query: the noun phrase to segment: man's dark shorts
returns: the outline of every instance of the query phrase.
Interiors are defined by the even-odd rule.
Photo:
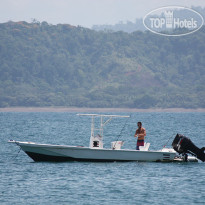
[[[139,146],[144,146],[144,140],[138,140],[137,143],[136,150],[139,150]]]

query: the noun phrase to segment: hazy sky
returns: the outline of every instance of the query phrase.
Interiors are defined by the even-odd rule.
[[[52,24],[65,23],[73,25],[80,25],[86,27],[90,27],[96,24],[114,24],[120,21],[125,21],[129,20],[134,22],[136,18],[142,17],[150,11],[157,8],[164,6],[171,6],[175,5],[189,7],[192,5],[197,6],[205,7],[205,0],[0,0],[0,23],[6,22],[10,20],[13,21],[24,21],[31,22],[31,19],[36,19],[41,22],[46,21]]]

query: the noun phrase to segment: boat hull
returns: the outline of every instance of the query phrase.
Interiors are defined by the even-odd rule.
[[[14,142],[20,146],[23,151],[31,158],[35,161],[52,161],[56,162],[71,161],[85,161],[102,162],[125,161],[151,161],[149,162],[156,161],[173,161],[176,155],[176,152],[150,151],[127,150],[123,149],[119,150],[107,149],[96,149],[85,147],[71,146],[55,145],[43,144],[39,144],[28,142]]]

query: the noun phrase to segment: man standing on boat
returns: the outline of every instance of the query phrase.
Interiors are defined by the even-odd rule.
[[[138,137],[136,148],[136,150],[139,150],[139,146],[144,146],[144,137],[146,136],[146,132],[145,128],[142,127],[142,123],[140,122],[137,123],[138,127],[138,128],[135,133],[134,137]]]

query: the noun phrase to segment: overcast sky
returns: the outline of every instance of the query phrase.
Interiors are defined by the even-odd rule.
[[[80,25],[86,27],[92,27],[92,25],[107,24],[115,24],[122,20],[124,22],[128,20],[134,22],[136,18],[144,17],[147,13],[154,9],[164,6],[171,6],[175,5],[189,7],[194,6],[198,6],[205,7],[205,0],[0,0],[0,23],[10,21],[25,21],[30,22],[34,18],[41,22],[46,21],[52,24],[64,23],[74,25]]]

